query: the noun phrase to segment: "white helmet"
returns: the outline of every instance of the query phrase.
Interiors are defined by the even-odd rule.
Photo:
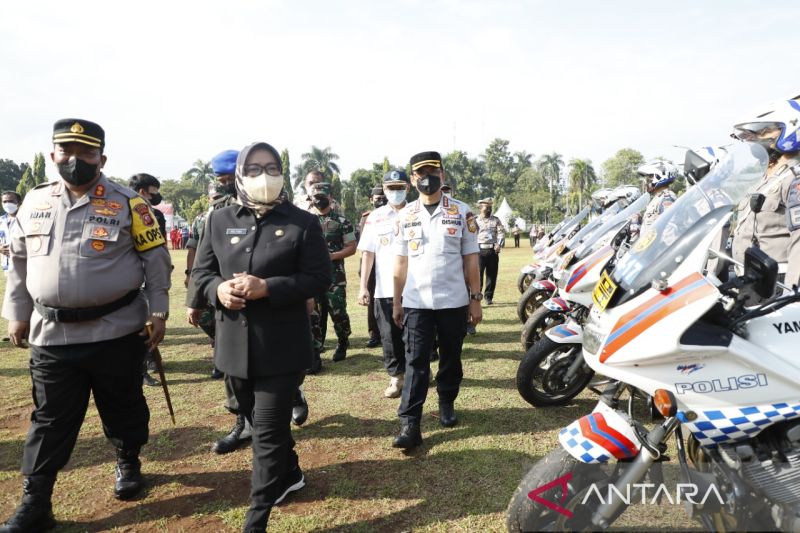
[[[800,150],[800,102],[800,94],[787,100],[780,100],[767,104],[734,125],[733,137],[741,140],[760,144],[769,150],[781,153],[792,153]]]
[[[646,179],[646,184],[653,188],[657,188],[668,185],[674,181],[678,175],[678,169],[669,161],[656,160],[644,164],[637,169],[637,173]]]
[[[603,207],[606,205],[608,197],[612,191],[611,189],[604,188],[593,192],[591,196],[595,203],[597,207]]]
[[[640,188],[636,186],[632,185],[621,185],[612,191],[612,196],[617,200],[624,200],[628,205],[638,199],[641,194]]]

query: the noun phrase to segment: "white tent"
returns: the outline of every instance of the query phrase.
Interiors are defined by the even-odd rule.
[[[504,197],[501,203],[500,201],[500,206],[494,211],[494,215],[498,217],[501,221],[506,229],[507,231],[509,228],[508,222],[512,215],[512,210]]]

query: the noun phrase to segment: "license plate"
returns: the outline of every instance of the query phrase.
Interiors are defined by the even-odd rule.
[[[593,291],[592,298],[595,306],[600,312],[604,311],[615,292],[618,287],[604,270],[600,278]]]

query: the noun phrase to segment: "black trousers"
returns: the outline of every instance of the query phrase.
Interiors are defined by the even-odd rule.
[[[272,506],[283,490],[287,474],[299,466],[297,455],[294,451],[295,442],[290,429],[293,401],[305,372],[282,375],[258,377],[247,379],[229,377],[242,412],[251,424],[253,429],[252,444],[253,457],[252,462],[251,505],[246,517],[244,530],[251,528],[266,528]]]
[[[398,414],[404,421],[420,423],[422,410],[428,391],[430,376],[430,357],[435,335],[438,334],[439,350],[439,369],[436,376],[437,391],[440,403],[453,403],[457,397],[463,376],[461,357],[463,340],[466,334],[467,318],[467,306],[456,308],[435,310],[404,308],[404,336],[406,360],[406,369],[403,389]]]
[[[403,331],[394,322],[392,315],[393,298],[380,298],[374,300],[375,304],[375,317],[379,330],[383,351],[384,365],[387,372],[391,377],[396,377],[404,374],[406,367],[405,345],[403,341]]]
[[[30,368],[34,409],[24,448],[21,472],[24,476],[41,475],[55,476],[68,462],[87,411],[90,393],[92,394],[100,416],[104,434],[116,448],[137,449],[148,442],[150,413],[142,390],[141,368],[146,350],[143,339],[136,332],[114,340],[63,346],[31,346]]]
[[[520,244],[520,235],[516,234],[515,233],[514,238],[515,248],[518,248]]]
[[[376,304],[374,296],[376,280],[376,273],[374,265],[368,279],[368,290],[370,298],[367,310],[368,331],[370,339],[377,339],[381,337],[376,315]]]
[[[481,249],[479,257],[480,279],[480,285],[484,288],[483,292],[484,296],[487,300],[492,300],[496,285],[499,261],[499,256],[494,249]],[[485,274],[486,283],[484,287],[484,276]]]

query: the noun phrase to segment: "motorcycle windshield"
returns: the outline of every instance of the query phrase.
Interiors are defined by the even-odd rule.
[[[617,232],[624,223],[638,212],[645,208],[650,198],[650,194],[646,193],[624,209],[616,213],[605,221],[596,231],[592,236],[586,239],[577,250],[575,255],[577,259],[582,259],[592,253],[598,248],[597,244],[605,235],[611,231]]]
[[[622,209],[618,202],[617,202],[604,211],[604,212],[581,229],[568,242],[566,248],[568,250],[574,250],[583,243],[598,236],[594,231],[602,226],[604,222],[616,214]]]
[[[741,143],[729,150],[726,158],[720,160],[705,178],[693,186],[662,214],[647,233],[640,236],[629,252],[619,261],[612,273],[612,278],[622,289],[623,296],[617,303],[621,303],[650,285],[655,276],[669,277],[679,264],[678,255],[684,255],[700,242],[707,234],[707,228],[741,201],[766,172],[768,157],[764,148],[756,144]]]
[[[578,224],[582,222],[585,217],[589,214],[590,208],[586,207],[582,210],[566,224],[561,228],[556,236],[553,240],[553,242],[557,242],[567,236],[572,229]]]

